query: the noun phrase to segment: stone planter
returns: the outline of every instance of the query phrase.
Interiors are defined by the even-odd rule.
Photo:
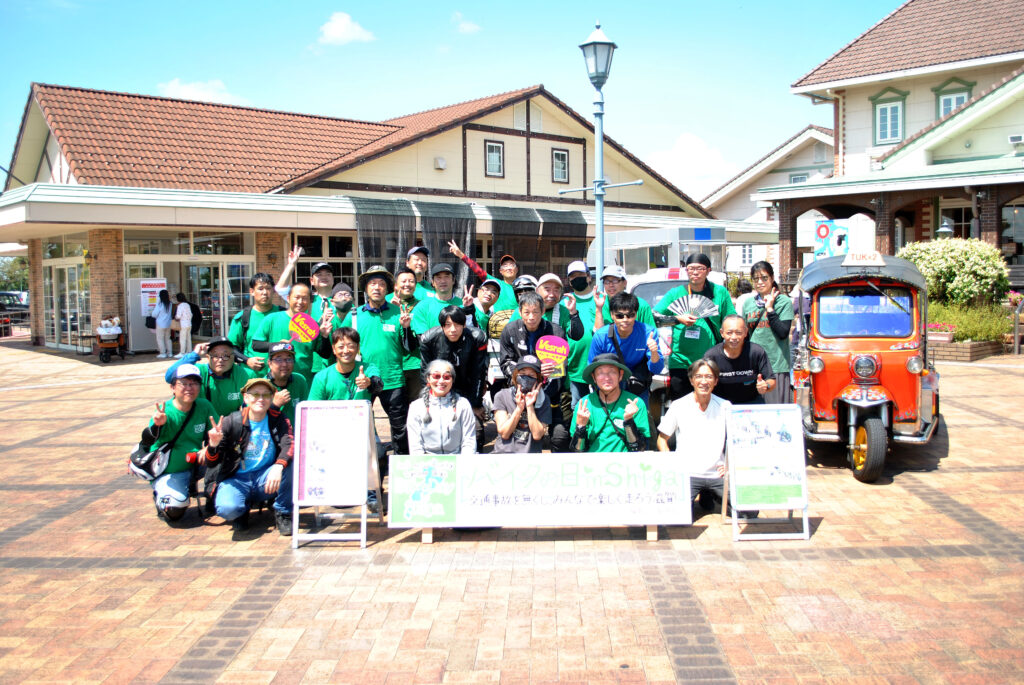
[[[937,361],[948,361],[971,362],[1002,353],[1003,349],[1003,343],[996,341],[974,342],[961,342],[957,343],[947,342],[931,342],[931,335],[929,333],[928,356]]]
[[[928,342],[947,343],[953,343],[953,331],[930,331],[926,333]]]

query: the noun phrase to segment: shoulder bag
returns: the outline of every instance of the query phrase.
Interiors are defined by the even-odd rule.
[[[193,404],[186,416],[184,421],[172,440],[159,446],[155,449],[144,448],[141,441],[129,457],[129,471],[137,477],[147,481],[151,481],[163,474],[168,464],[175,443],[187,425],[195,409],[195,404]]]

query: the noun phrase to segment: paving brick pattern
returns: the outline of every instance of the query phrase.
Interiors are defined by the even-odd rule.
[[[421,545],[417,532],[371,527],[369,545],[313,543],[294,551],[275,531],[269,513],[254,515],[250,532],[238,535],[217,519],[202,523],[193,510],[180,527],[170,528],[155,517],[147,486],[125,475],[124,462],[155,402],[165,397],[161,364],[150,357],[100,365],[92,358],[38,351],[18,342],[0,344],[5,376],[0,387],[0,682],[206,683],[708,682],[715,683],[1024,683],[1024,524],[1018,515],[1024,475],[1020,446],[1023,440],[1024,362],[1003,356],[972,364],[941,365],[945,424],[933,443],[922,449],[896,448],[878,484],[861,485],[845,470],[843,452],[830,445],[809,445],[810,541],[731,541],[731,528],[707,513],[688,526],[661,526],[659,541],[646,542],[642,528],[548,528],[436,531],[434,545]]]

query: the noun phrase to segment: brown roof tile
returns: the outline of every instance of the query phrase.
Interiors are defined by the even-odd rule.
[[[33,83],[33,95],[80,184],[180,188],[227,191],[264,192],[305,171],[345,155],[397,130],[394,125],[347,120],[218,104]]]
[[[795,83],[793,87],[798,88],[842,80],[1024,51],[1024,0],[909,0]]]

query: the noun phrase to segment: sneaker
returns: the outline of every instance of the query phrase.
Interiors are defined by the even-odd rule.
[[[278,532],[283,536],[292,536],[292,515],[281,512],[275,510],[274,516]]]
[[[183,357],[184,356],[183,353],[179,353],[175,355],[174,354],[174,358],[179,359]]]
[[[243,532],[249,529],[249,512],[247,509],[241,516],[231,521],[232,529],[235,532]]]
[[[163,359],[167,358],[167,355],[163,354],[158,354],[156,357],[156,359]]]

